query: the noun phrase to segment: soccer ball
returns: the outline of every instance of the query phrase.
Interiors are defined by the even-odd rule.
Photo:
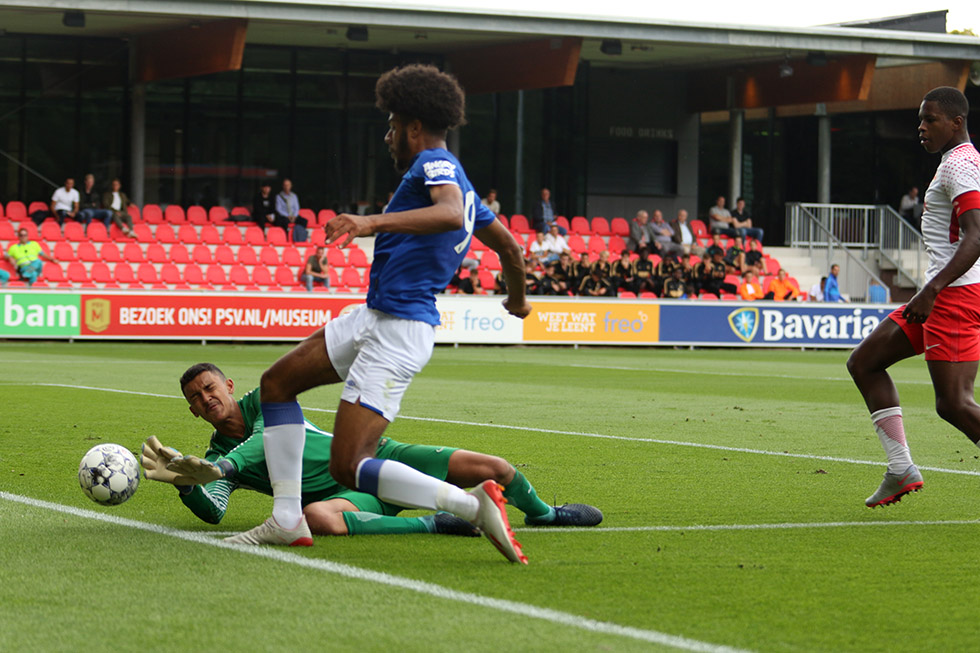
[[[137,490],[139,483],[139,466],[134,455],[122,445],[107,443],[92,447],[83,457],[79,465],[78,477],[81,488],[86,495],[94,501],[103,505],[118,505],[128,500]]]

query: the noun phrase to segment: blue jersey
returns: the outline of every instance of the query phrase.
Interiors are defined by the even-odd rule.
[[[433,206],[429,186],[455,183],[462,191],[464,206],[464,224],[460,229],[430,235],[413,235],[397,233],[381,233],[376,236],[367,302],[368,307],[402,318],[421,321],[434,325],[440,324],[439,314],[435,306],[435,295],[444,291],[468,250],[473,232],[491,224],[496,216],[482,204],[455,156],[445,149],[437,148],[422,151],[415,157],[388,205],[386,212],[391,213]]]

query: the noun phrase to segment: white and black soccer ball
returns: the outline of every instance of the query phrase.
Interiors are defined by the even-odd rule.
[[[128,500],[137,490],[139,483],[139,465],[134,455],[126,448],[117,444],[105,443],[91,448],[83,457],[79,465],[78,477],[81,488],[86,495],[94,501],[103,505],[118,505]]]

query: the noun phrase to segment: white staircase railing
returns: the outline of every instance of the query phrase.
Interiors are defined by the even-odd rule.
[[[832,238],[837,246],[862,250],[866,253],[873,251],[879,257],[879,262],[886,262],[896,269],[898,281],[902,276],[918,289],[922,286],[927,265],[927,258],[922,238],[917,230],[888,205],[862,205],[787,203],[786,207],[789,245],[794,247],[819,248],[829,247]]]

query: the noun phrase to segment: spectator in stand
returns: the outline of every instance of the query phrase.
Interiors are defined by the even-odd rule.
[[[617,290],[626,290],[632,292],[634,280],[633,264],[630,258],[630,252],[627,250],[623,250],[620,257],[612,267],[611,276],[611,280]]]
[[[867,298],[867,303],[879,303],[881,304],[888,303],[888,291],[880,284],[876,281],[872,279],[869,283]]]
[[[110,213],[110,221],[115,223],[125,236],[129,237],[133,235],[133,219],[128,210],[131,203],[127,195],[121,191],[121,182],[118,177],[112,179],[110,185],[110,190],[103,194],[102,203]]]
[[[742,280],[738,288],[738,294],[743,300],[750,301],[759,300],[765,297],[761,286],[756,279],[755,273],[750,270],[746,270],[742,275]]]
[[[787,272],[782,268],[778,270],[776,277],[771,280],[769,290],[765,295],[765,299],[780,301],[794,300],[799,297],[800,291],[789,281]]]
[[[615,296],[615,291],[612,287],[612,285],[608,278],[603,278],[599,268],[593,266],[588,277],[583,281],[578,293],[583,296],[601,297],[610,296]]]
[[[555,219],[557,214],[554,203],[551,199],[551,194],[549,188],[541,188],[540,200],[532,206],[532,226],[535,231],[542,232],[549,232],[552,224],[555,224]],[[567,230],[563,227],[559,226],[559,230],[562,236],[567,235]]]
[[[688,285],[683,276],[683,269],[678,265],[673,268],[671,275],[664,284],[664,291],[662,297],[670,299],[684,299],[688,298]]]
[[[656,234],[649,220],[649,214],[644,210],[639,210],[630,225],[630,234],[626,242],[627,249],[631,252],[639,252],[641,248],[652,249],[656,248],[655,241]]]
[[[673,242],[681,247],[684,254],[694,254],[699,257],[704,255],[705,249],[698,244],[695,236],[688,222],[688,213],[685,209],[680,209],[677,214],[677,218],[670,223],[673,233]]]
[[[727,267],[723,260],[723,252],[717,250],[712,252],[710,259],[703,260],[699,265],[698,275],[702,293],[706,292],[714,294],[720,297],[722,293],[735,294],[738,289],[735,285],[725,282],[725,278],[727,274]]]
[[[29,239],[29,234],[26,228],[22,228],[17,231],[18,242],[11,246],[6,255],[7,260],[13,265],[19,276],[28,286],[32,286],[40,277],[43,269],[42,259],[54,263],[55,259],[45,253],[38,242]]]
[[[325,288],[329,288],[329,277],[327,265],[327,257],[324,246],[317,246],[314,253],[308,257],[303,271],[300,276],[300,280],[305,286],[308,291],[312,292],[315,284],[320,284]]]
[[[108,229],[112,218],[112,212],[103,207],[101,194],[95,189],[95,182],[94,175],[90,173],[85,175],[82,189],[80,193],[79,212],[79,220],[87,224],[93,220],[98,220],[104,223]]]
[[[830,269],[824,290],[824,301],[831,302],[843,302],[844,300],[841,294],[838,280],[839,270],[839,265],[833,264]]]
[[[507,295],[507,290],[506,281],[503,274],[503,270],[498,271],[494,278],[494,289],[493,287],[494,294],[501,295]]]
[[[825,301],[825,289],[828,277],[824,276],[810,288],[809,295],[809,301],[814,301],[821,302]]]
[[[758,240],[753,240],[745,254],[745,265],[756,272],[757,276],[763,276],[767,273],[762,248],[762,243]]]
[[[697,293],[697,284],[695,274],[695,268],[692,264],[690,255],[685,254],[681,257],[681,261],[677,268],[681,270],[683,279],[685,283],[685,293],[688,298],[696,297]]]
[[[526,294],[531,295],[539,294],[540,286],[540,279],[535,272],[536,264],[531,260],[527,260],[525,263],[525,272]]]
[[[566,283],[566,291],[574,287],[570,285],[574,280],[575,272],[575,268],[570,252],[565,251],[561,254],[556,265],[556,274],[560,279]]]
[[[744,198],[740,197],[736,201],[736,207],[730,214],[733,221],[732,224],[743,239],[748,238],[752,238],[758,241],[762,241],[764,234],[764,229],[753,227],[752,219],[746,205]]]
[[[721,238],[719,234],[712,234],[712,242],[706,249],[705,254],[707,258],[713,257],[716,252],[720,253],[724,257],[726,252],[721,242]]]
[[[582,283],[589,275],[592,263],[587,252],[581,253],[579,261],[573,264],[573,271],[572,280],[570,287],[576,294]]]
[[[716,201],[716,205],[709,209],[709,228],[712,234],[721,234],[729,237],[733,237],[739,234],[734,228],[733,219],[731,214],[725,205],[726,199],[724,196],[719,196]]]
[[[271,181],[263,180],[258,193],[253,199],[250,221],[253,221],[264,230],[268,226],[277,224],[277,197],[272,195],[271,190]],[[298,198],[297,200],[297,214],[298,212]]]
[[[682,245],[674,241],[674,230],[664,219],[661,210],[654,210],[652,220],[650,225],[654,234],[654,244],[661,257],[667,258],[668,257],[679,256],[685,252]]]
[[[545,243],[546,234],[542,232],[535,232],[535,240],[529,245],[529,258],[534,263],[535,267],[542,266],[546,260],[551,255]]]
[[[292,181],[287,178],[282,181],[282,191],[276,196],[275,209],[276,214],[275,225],[281,227],[288,232],[289,226],[294,224],[292,238],[294,242],[305,242],[307,238],[307,228],[308,221],[304,218],[299,216],[300,204],[298,197],[292,190]]]
[[[474,285],[478,281],[475,275],[461,265],[454,274],[449,283],[449,287],[455,288],[457,293],[466,294],[474,294],[476,289]]]
[[[633,276],[634,278],[632,291],[638,295],[642,292],[655,292],[656,285],[654,276],[655,266],[653,262],[649,259],[649,250],[643,246],[638,252],[639,259],[633,262]]]
[[[731,268],[730,272],[737,274],[743,274],[748,268],[746,261],[746,253],[743,247],[743,243],[742,238],[736,236],[733,240],[732,244],[729,248],[724,258],[726,264]]]
[[[558,263],[555,261],[550,261],[545,266],[545,272],[540,284],[539,293],[543,295],[567,295],[567,283],[557,274],[557,267]]]
[[[82,222],[87,225],[88,223],[83,221],[82,217],[78,215],[80,199],[78,190],[74,188],[74,178],[66,178],[64,186],[56,189],[51,197],[50,208],[52,214],[57,218],[59,225],[63,225],[65,219],[70,219]],[[44,220],[33,220],[39,224]]]
[[[606,279],[610,279],[612,275],[612,265],[610,261],[610,255],[608,250],[602,250],[599,255],[599,259],[591,266],[591,269],[598,269],[602,278]]]
[[[921,229],[921,218],[923,211],[923,206],[919,199],[919,188],[913,187],[900,199],[899,213],[904,218],[913,226],[917,229]]]
[[[549,228],[549,232],[544,239],[544,245],[547,252],[545,262],[557,261],[562,253],[570,252],[567,242],[560,232],[560,226],[552,222]]]
[[[486,197],[481,200],[481,203],[492,211],[496,215],[500,215],[500,204],[497,198],[497,189],[490,189],[488,192]]]

